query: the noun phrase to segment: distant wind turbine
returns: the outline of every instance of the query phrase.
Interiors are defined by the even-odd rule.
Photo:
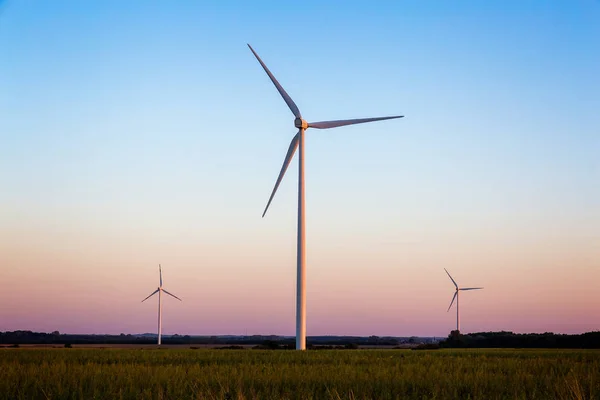
[[[309,123],[303,119],[297,106],[273,75],[252,47],[248,43],[248,46],[292,112],[295,117],[294,124],[298,131],[291,141],[280,172],[263,214],[264,217],[291,161],[297,148],[299,148],[299,169],[298,192],[297,261],[297,283],[296,316],[296,350],[305,350],[306,346],[306,302],[305,279],[305,187],[304,164],[305,151],[304,144],[305,131],[309,128],[326,129],[356,124],[399,118],[404,116],[394,116],[358,119],[325,121]]]
[[[479,290],[484,288],[483,287],[465,288],[459,288],[459,287],[455,281],[446,269],[444,267],[444,269],[455,286],[455,292],[449,307],[447,311],[449,311],[453,304],[455,299],[456,299],[456,305],[457,303],[456,310],[457,314],[456,319],[456,325],[457,323],[456,330],[458,332],[460,332],[460,326],[459,303],[459,291],[475,290]]]
[[[168,290],[163,289],[162,274],[161,266],[159,263],[159,287],[147,297],[141,302],[143,302],[151,297],[158,292],[158,345],[161,345],[162,327],[162,304],[161,300],[162,296],[162,292],[163,292],[181,301],[181,299],[167,291]]]

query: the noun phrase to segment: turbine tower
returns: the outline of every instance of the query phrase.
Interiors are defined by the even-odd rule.
[[[447,312],[449,311],[453,304],[455,299],[456,299],[456,305],[457,303],[456,310],[457,313],[456,318],[456,331],[460,333],[460,326],[459,303],[459,292],[461,291],[474,290],[478,290],[483,289],[483,287],[465,288],[459,288],[459,287],[455,281],[446,269],[444,268],[449,277],[452,281],[455,287],[455,292]]]
[[[298,208],[297,237],[297,273],[296,326],[296,350],[306,350],[306,302],[305,279],[305,178],[304,171],[305,149],[305,132],[307,128],[325,129],[376,121],[399,118],[404,116],[394,116],[358,119],[325,121],[309,123],[303,119],[297,106],[273,75],[252,47],[248,43],[248,46],[280,94],[295,117],[294,125],[298,130],[297,134],[293,137],[290,144],[278,177],[262,216],[264,217],[291,161],[297,148],[299,148]]]
[[[147,297],[141,302],[143,302],[151,297],[158,292],[158,345],[161,345],[162,327],[162,304],[161,300],[163,291],[166,294],[171,296],[181,301],[181,299],[174,295],[169,292],[163,288],[162,275],[161,265],[159,263],[159,287]]]

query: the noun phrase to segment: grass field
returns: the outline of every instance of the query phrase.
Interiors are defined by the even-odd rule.
[[[592,399],[600,399],[600,351],[587,350],[444,350],[422,351],[398,350],[326,350],[302,352],[293,351],[181,349],[0,349],[0,399],[287,399]]]

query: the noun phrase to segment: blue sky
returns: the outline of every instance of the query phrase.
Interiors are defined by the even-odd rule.
[[[236,287],[225,279],[231,275],[260,286],[251,276],[273,276],[272,286],[283,281],[281,325],[261,322],[265,328],[288,334],[293,322],[296,165],[291,166],[265,220],[259,219],[294,131],[293,117],[245,44],[252,44],[309,121],[403,114],[405,119],[307,133],[307,186],[309,281],[313,291],[313,316],[333,301],[322,294],[338,288],[341,304],[355,304],[357,294],[389,293],[389,297],[374,297],[372,308],[379,309],[402,299],[386,282],[374,280],[368,290],[353,286],[366,272],[404,282],[408,277],[440,270],[439,285],[446,286],[442,263],[451,255],[456,266],[482,279],[506,279],[518,276],[535,285],[541,270],[557,285],[565,278],[558,269],[569,268],[582,276],[599,268],[600,172],[600,1],[569,1],[435,2],[429,1],[351,2],[272,2],[6,1],[0,13],[0,174],[2,200],[0,236],[15,283],[34,270],[44,276],[46,264],[21,257],[33,249],[45,248],[60,260],[81,253],[77,263],[82,272],[56,266],[58,275],[77,276],[80,291],[94,291],[81,282],[95,279],[94,260],[102,259],[107,271],[121,271],[127,261],[132,277],[166,259],[181,266],[180,278],[198,272],[221,290],[201,301],[214,301]],[[362,333],[360,317],[336,324],[323,317],[316,333]],[[448,320],[435,324],[405,323],[416,334],[447,332]],[[363,316],[383,332],[402,330],[365,310]],[[507,266],[506,254],[518,254],[525,247],[532,257]],[[5,302],[18,302],[17,284],[13,292],[3,293]],[[549,249],[560,252],[555,265],[547,260]],[[347,281],[324,283],[353,270]],[[9,327],[38,326],[34,318]],[[515,329],[539,329],[521,322]],[[182,322],[177,329],[196,330]],[[505,278],[493,274],[501,267]],[[236,324],[221,329],[241,330]]]

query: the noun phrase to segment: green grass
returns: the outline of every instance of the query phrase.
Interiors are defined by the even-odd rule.
[[[1,349],[0,354],[0,399],[306,399],[596,399],[600,399],[600,351],[587,350],[449,350],[427,351],[391,350],[330,350],[301,352],[289,351],[234,350],[165,350],[115,349]]]

